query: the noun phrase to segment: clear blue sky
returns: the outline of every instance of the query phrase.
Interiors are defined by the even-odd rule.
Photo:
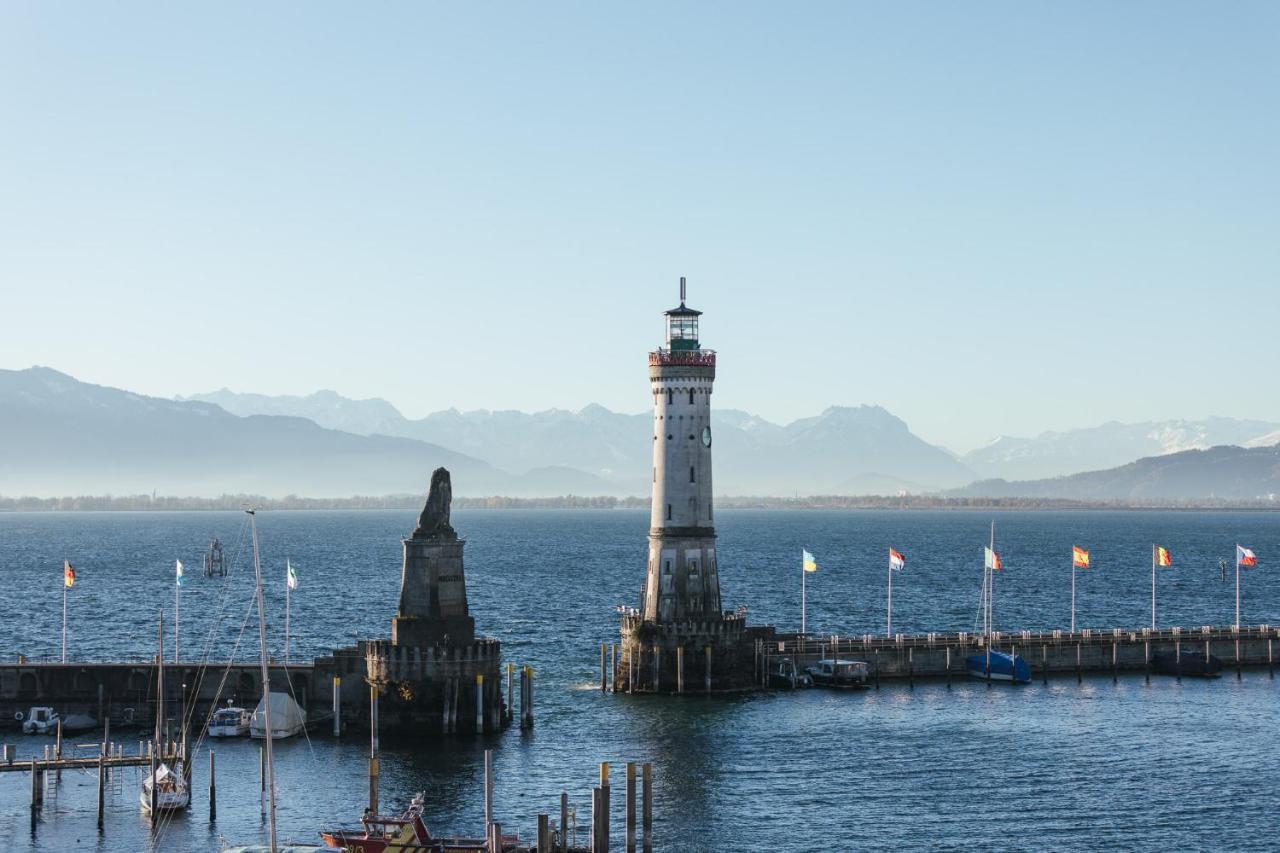
[[[992,437],[1121,420],[1218,415],[1280,419],[1274,336],[1280,266],[1280,4],[1074,3],[309,4],[4,3],[0,15],[0,367],[46,364],[86,380],[166,396],[214,389],[383,396],[414,417],[442,408],[648,407],[645,351],[661,341],[661,312],[675,301],[678,276],[690,277],[690,303],[704,311],[703,342],[721,351],[717,403],[785,422],[835,404],[881,403],[926,438],[963,451]]]

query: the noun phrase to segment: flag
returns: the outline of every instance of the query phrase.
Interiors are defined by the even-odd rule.
[[[1088,551],[1077,546],[1073,546],[1073,567],[1078,568],[1090,568],[1090,555]]]
[[[817,572],[817,567],[815,557],[805,549],[802,549],[802,561],[803,571],[808,572]]]
[[[76,580],[76,574],[74,569],[68,561],[64,559],[64,584],[66,588],[71,588]]]
[[[1237,545],[1237,563],[1242,566],[1256,566],[1257,563],[1255,554],[1250,549]]]
[[[989,547],[984,546],[985,562],[985,568],[996,570],[1002,569],[1003,565],[999,553],[994,551]]]
[[[889,550],[889,564],[891,569],[896,570],[902,570],[905,566],[905,558],[901,553],[890,547]]]
[[[182,587],[183,573],[183,565],[180,560],[176,560],[175,574],[176,584],[178,587]]]
[[[291,563],[287,558],[286,562],[287,572],[286,582],[289,590],[296,590],[298,586],[298,579],[296,574],[291,565]]]
[[[1157,564],[1162,567],[1168,567],[1172,565],[1171,553],[1165,548],[1160,546],[1156,546]]]

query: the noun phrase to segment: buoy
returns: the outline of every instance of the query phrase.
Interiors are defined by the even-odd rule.
[[[14,719],[19,722],[24,721],[24,715],[22,711],[17,711],[14,715]]]

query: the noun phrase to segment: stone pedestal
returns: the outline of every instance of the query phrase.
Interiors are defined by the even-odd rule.
[[[475,638],[474,619],[469,615],[463,564],[464,539],[438,537],[429,539],[403,539],[404,556],[401,595],[397,614],[392,621],[392,645],[425,647],[439,643],[462,646],[472,643]]]

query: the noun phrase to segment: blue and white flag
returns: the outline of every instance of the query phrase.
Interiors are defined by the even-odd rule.
[[[176,573],[175,577],[177,586],[181,587],[183,578],[183,565],[180,560],[176,561]]]
[[[291,563],[287,558],[286,562],[287,574],[286,579],[288,590],[296,590],[298,586],[298,579],[296,574],[291,565]]]

